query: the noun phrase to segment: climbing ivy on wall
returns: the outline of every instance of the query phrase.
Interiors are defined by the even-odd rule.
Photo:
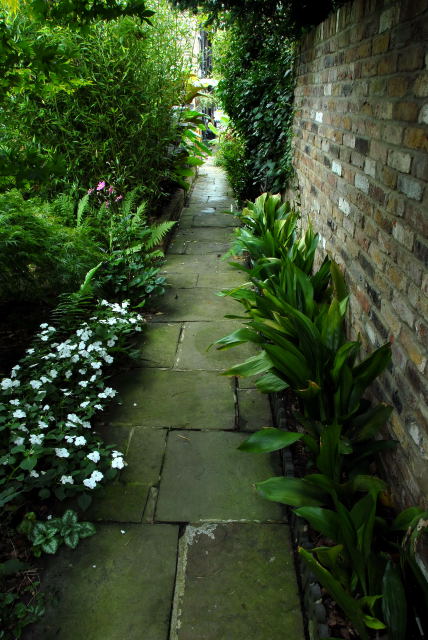
[[[237,158],[236,166],[244,169],[245,181],[241,181],[237,196],[241,199],[245,197],[255,197],[263,190],[280,190],[285,188],[292,171],[290,150],[292,109],[294,82],[292,69],[294,52],[294,44],[264,25],[263,33],[256,38],[252,37],[236,23],[230,27],[223,38],[214,39],[214,59],[215,69],[221,77],[217,90],[217,94],[226,112],[230,116],[235,134],[241,139],[240,153],[241,157]]]

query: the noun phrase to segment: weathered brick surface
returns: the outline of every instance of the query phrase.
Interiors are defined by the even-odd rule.
[[[321,237],[321,247],[335,258],[345,271],[350,291],[349,335],[355,338],[360,332],[366,351],[388,341],[392,343],[393,365],[374,386],[373,396],[393,404],[395,411],[388,427],[390,433],[401,442],[397,452],[383,460],[397,499],[402,505],[417,501],[428,505],[428,271],[428,58],[425,45],[428,37],[428,0],[353,0],[303,38],[297,66],[297,85],[295,94],[294,155],[300,201],[304,217],[310,218]]]

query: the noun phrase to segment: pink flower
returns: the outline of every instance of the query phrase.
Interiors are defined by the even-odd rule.
[[[116,190],[111,186],[108,188],[108,193],[111,194]]]
[[[97,186],[97,191],[100,191],[104,189],[106,185],[105,181],[100,181]]]
[[[115,202],[118,202],[122,200],[124,198],[122,197],[124,196],[120,195],[115,198]]]
[[[92,194],[94,192],[94,188],[89,188],[91,189],[88,189],[87,193],[90,194]]]

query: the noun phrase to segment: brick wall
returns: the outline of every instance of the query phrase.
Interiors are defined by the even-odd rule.
[[[297,67],[297,84],[295,96],[294,155],[301,208],[321,236],[322,245],[345,269],[351,294],[349,322],[352,338],[360,331],[365,348],[371,349],[389,340],[392,344],[393,365],[374,389],[375,396],[392,404],[395,410],[388,429],[401,445],[387,461],[388,473],[399,503],[420,502],[428,504],[428,392],[427,369],[428,319],[428,152],[428,56],[425,45],[428,40],[428,0],[355,0],[340,9],[303,39]]]

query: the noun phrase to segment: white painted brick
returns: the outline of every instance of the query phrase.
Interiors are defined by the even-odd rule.
[[[353,148],[355,148],[355,136],[351,134],[347,133],[346,132],[343,136],[343,144],[348,147]]]
[[[319,123],[322,123],[323,121],[323,112],[316,112],[315,117],[315,121]]]
[[[329,83],[324,86],[324,95],[327,96],[331,96],[332,94],[332,85],[333,84]]]
[[[419,113],[419,115],[418,122],[421,123],[428,124],[428,104],[425,104],[421,109]]]
[[[355,186],[362,191],[367,194],[368,194],[369,190],[369,182],[366,176],[362,174],[356,174],[355,177]]]
[[[342,175],[342,166],[339,161],[333,160],[332,165],[332,172],[340,176]]]
[[[391,150],[388,155],[388,165],[397,170],[403,173],[409,173],[412,159],[410,155],[406,153],[399,151],[395,150]]]
[[[364,170],[366,174],[370,175],[371,177],[375,178],[376,174],[376,161],[372,159],[368,158],[366,158],[364,166]]]
[[[408,197],[415,200],[419,201],[422,199],[423,189],[421,184],[417,181],[408,176],[399,173],[398,178],[398,190],[403,193]]]
[[[381,33],[392,28],[397,21],[399,8],[394,6],[388,9],[381,14],[380,19],[379,33]]]
[[[338,204],[339,208],[345,215],[349,215],[350,211],[350,206],[349,202],[345,199],[343,198],[339,198],[339,202]]]

